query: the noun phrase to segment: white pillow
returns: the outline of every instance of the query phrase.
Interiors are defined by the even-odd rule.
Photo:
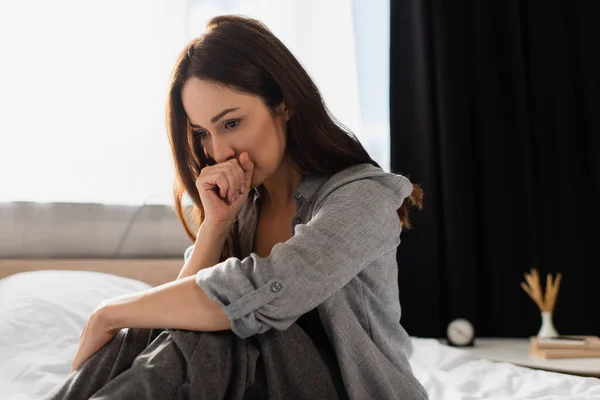
[[[110,274],[85,271],[42,270],[15,274],[0,280],[0,399],[21,399],[38,398],[68,376],[72,359],[77,348],[82,330],[92,311],[104,300],[124,294],[145,290],[151,287],[147,283]]]

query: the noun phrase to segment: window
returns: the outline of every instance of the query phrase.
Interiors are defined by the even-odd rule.
[[[0,201],[57,201],[123,204],[172,204],[173,164],[165,128],[165,107],[168,79],[178,53],[192,38],[200,35],[210,16],[227,13],[239,13],[259,18],[289,47],[315,81],[333,115],[356,134],[372,157],[389,171],[388,82],[388,4],[383,1],[336,0],[326,1],[260,0],[230,1],[140,0],[91,2],[74,0],[34,1],[0,3],[0,36],[3,61],[0,65]]]

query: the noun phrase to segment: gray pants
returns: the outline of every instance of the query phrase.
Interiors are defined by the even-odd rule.
[[[130,328],[120,330],[112,340],[68,376],[66,380],[54,388],[44,399],[78,400],[87,399],[153,399],[157,400],[180,399],[224,399],[228,400],[265,399],[277,400],[310,399],[347,399],[336,361],[319,350],[308,335],[295,323],[285,331],[271,330],[243,340],[230,331],[204,332],[170,329],[165,330]]]

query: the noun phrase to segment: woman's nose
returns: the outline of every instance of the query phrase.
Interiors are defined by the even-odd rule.
[[[214,153],[213,159],[218,163],[224,162],[230,159],[235,157],[235,151],[229,145],[225,140],[220,139],[214,140],[213,138],[212,142],[213,146],[213,155]]]

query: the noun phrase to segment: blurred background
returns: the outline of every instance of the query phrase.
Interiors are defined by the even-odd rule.
[[[334,0],[327,1],[223,0],[89,1],[69,0],[45,1],[0,1],[0,35],[2,42],[2,63],[0,71],[0,168],[1,178],[0,201],[71,202],[89,202],[109,204],[171,204],[174,173],[165,127],[165,107],[168,79],[178,53],[192,39],[200,35],[209,19],[218,14],[240,13],[260,19],[274,32],[303,64],[317,84],[333,114],[357,135],[374,159],[389,170],[389,123],[388,100],[389,66],[389,4],[383,0],[370,1]]]

